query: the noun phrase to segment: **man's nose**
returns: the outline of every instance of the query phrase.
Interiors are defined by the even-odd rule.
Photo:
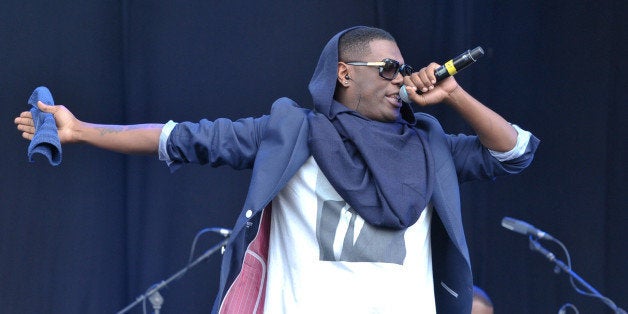
[[[393,80],[391,80],[391,83],[395,85],[401,86],[403,83],[403,75],[401,73],[397,73],[397,74]]]

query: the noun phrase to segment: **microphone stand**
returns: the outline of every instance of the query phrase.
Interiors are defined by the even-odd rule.
[[[137,297],[135,301],[116,313],[119,314],[123,314],[127,312],[136,305],[148,298],[152,304],[156,314],[159,314],[159,311],[163,302],[163,297],[159,294],[159,290],[167,285],[171,282],[181,277],[190,269],[194,267],[199,263],[208,258],[221,248],[227,244],[229,237],[227,237],[216,245],[212,247],[203,254],[173,275],[157,284],[153,285],[150,289],[143,294]]]
[[[555,271],[558,275],[561,269],[563,271],[577,281],[583,286],[591,292],[590,296],[598,298],[601,300],[617,314],[626,314],[627,312],[616,305],[613,301],[608,298],[604,296],[572,270],[569,266],[565,265],[565,263],[560,260],[556,258],[554,254],[543,247],[538,241],[534,240],[532,236],[529,237],[530,246],[530,250],[538,252],[543,255],[551,262],[555,263]]]

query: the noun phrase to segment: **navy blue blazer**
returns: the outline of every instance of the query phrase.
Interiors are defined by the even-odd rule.
[[[262,211],[288,182],[309,157],[308,140],[309,133],[307,116],[311,110],[301,108],[291,99],[283,98],[274,102],[270,114],[257,118],[248,118],[235,121],[220,118],[214,121],[202,120],[198,123],[187,122],[178,124],[171,133],[167,143],[168,154],[175,164],[188,163],[209,164],[213,166],[227,165],[237,169],[252,168],[252,175],[246,199],[233,229],[229,244],[224,252],[219,291],[213,313],[217,312],[225,295],[240,271],[248,245],[257,234]],[[426,134],[434,160],[435,184],[431,201],[436,214],[432,220],[432,257],[436,304],[439,313],[470,313],[472,298],[472,276],[467,245],[462,224],[459,183],[479,179],[488,180],[502,175],[518,173],[530,164],[539,141],[532,135],[525,154],[513,160],[499,162],[481,144],[476,136],[446,134],[437,120],[432,116],[422,113],[416,113],[417,126]]]

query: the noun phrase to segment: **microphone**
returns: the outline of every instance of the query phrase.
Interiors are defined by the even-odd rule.
[[[554,240],[554,238],[549,234],[523,221],[508,217],[504,217],[502,220],[501,225],[505,228],[518,233],[525,235],[530,235],[540,239]]]
[[[479,58],[484,55],[484,50],[479,46],[471,50],[468,50],[456,57],[448,61],[443,65],[435,69],[434,73],[436,78],[437,83],[442,80],[450,76],[454,75],[459,71],[460,71],[476,61]],[[399,96],[402,100],[407,103],[412,103],[408,96],[405,85],[400,88]],[[421,91],[417,91],[417,93],[421,94]]]

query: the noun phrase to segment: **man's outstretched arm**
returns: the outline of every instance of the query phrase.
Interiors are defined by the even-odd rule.
[[[112,125],[105,125],[89,123],[78,120],[66,107],[59,105],[55,106],[51,106],[38,102],[38,108],[43,112],[49,113],[53,114],[57,126],[59,139],[62,144],[75,143],[82,143],[108,150],[128,154],[148,154],[157,155],[159,144],[159,138],[163,124]],[[24,111],[14,121],[18,130],[23,132],[22,137],[32,141],[35,131],[34,122],[30,111]]]

